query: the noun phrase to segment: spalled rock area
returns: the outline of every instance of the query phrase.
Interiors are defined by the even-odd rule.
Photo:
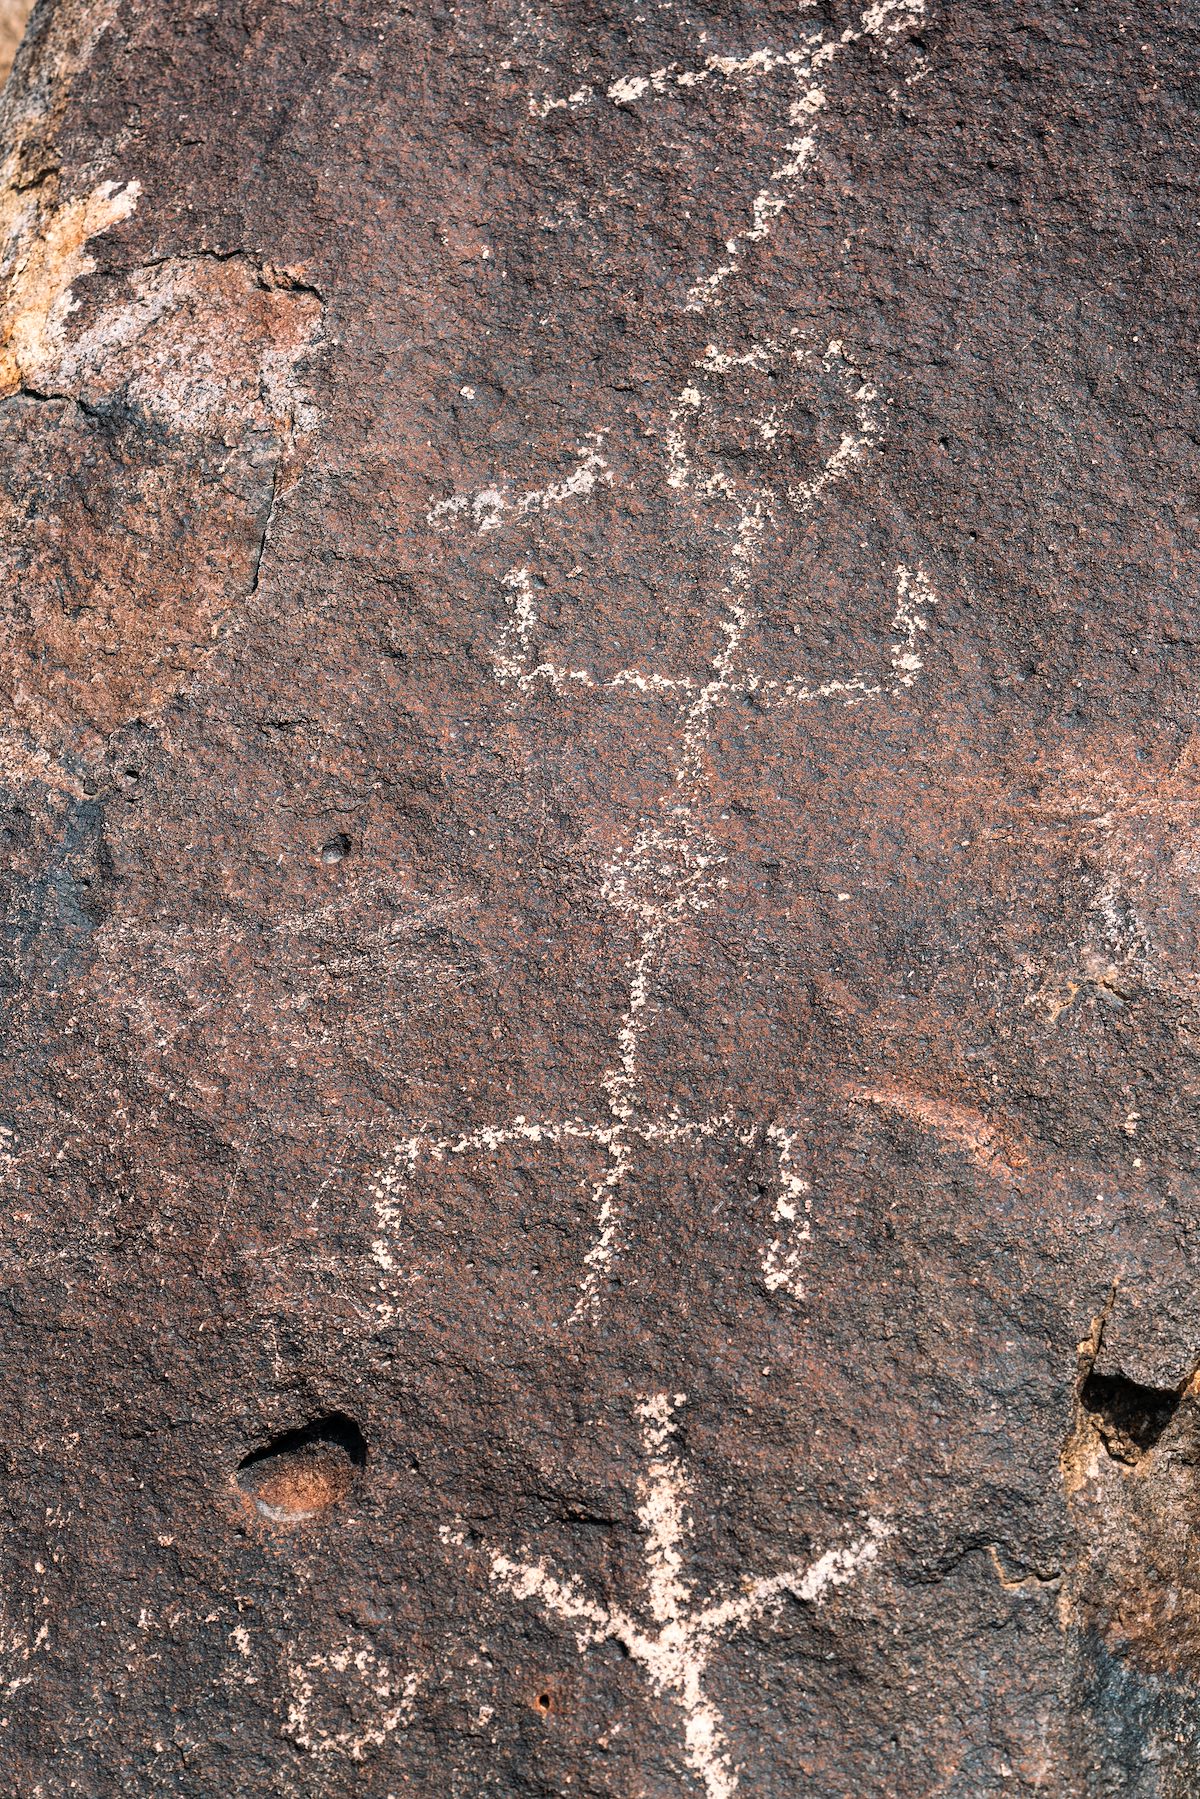
[[[6,79],[32,9],[31,0],[0,0],[0,85]]]
[[[342,2],[61,0],[37,5],[3,98],[0,146],[0,1006],[0,1784],[15,1793],[483,1799],[1191,1798],[1200,1788],[1200,1294],[1195,283],[1200,25],[1194,6],[992,0]]]

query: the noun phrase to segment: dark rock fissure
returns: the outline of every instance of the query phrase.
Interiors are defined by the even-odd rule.
[[[1130,1464],[1136,1463],[1157,1444],[1179,1407],[1182,1391],[1159,1389],[1141,1384],[1120,1373],[1102,1375],[1093,1370],[1085,1378],[1080,1393],[1081,1404],[1094,1421],[1107,1451],[1114,1459]]]

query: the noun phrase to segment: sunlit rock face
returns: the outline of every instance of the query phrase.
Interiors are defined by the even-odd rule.
[[[33,0],[5,0],[0,6],[0,86],[7,79],[18,47],[25,29]]]
[[[847,1795],[1183,1799],[1199,1790],[1197,951],[1194,341],[1195,24],[1185,8],[901,0],[395,5],[60,0],[35,12],[2,101],[0,184],[0,1272],[0,1665],[2,1762],[19,1793],[764,1799]]]

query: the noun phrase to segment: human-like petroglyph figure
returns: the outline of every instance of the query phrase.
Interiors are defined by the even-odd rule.
[[[679,1710],[686,1768],[701,1782],[707,1799],[732,1799],[740,1782],[721,1713],[705,1689],[707,1671],[722,1642],[752,1623],[778,1610],[788,1597],[810,1605],[864,1573],[876,1559],[891,1530],[886,1521],[871,1517],[864,1532],[844,1547],[829,1550],[814,1559],[792,1563],[773,1574],[748,1578],[738,1591],[707,1600],[699,1599],[684,1572],[684,1553],[693,1526],[688,1511],[690,1484],[673,1441],[676,1413],[687,1395],[659,1393],[644,1398],[636,1407],[646,1468],[639,1481],[638,1522],[643,1542],[644,1598],[635,1610],[606,1604],[590,1595],[575,1578],[527,1552],[488,1554],[490,1581],[517,1601],[530,1603],[571,1630],[581,1653],[608,1640],[618,1643],[642,1671],[656,1695],[669,1697]],[[463,1545],[464,1534],[453,1527],[443,1528],[443,1539]]]
[[[635,943],[625,1009],[619,1024],[614,1059],[599,1083],[608,1117],[593,1115],[590,1107],[539,1120],[521,1115],[465,1133],[422,1132],[400,1141],[372,1184],[380,1233],[373,1248],[381,1267],[393,1266],[389,1238],[406,1189],[422,1160],[472,1155],[514,1141],[555,1142],[573,1138],[603,1145],[610,1163],[592,1191],[596,1233],[585,1255],[575,1319],[595,1317],[600,1288],[617,1252],[619,1191],[629,1175],[637,1145],[733,1135],[746,1144],[753,1138],[723,1106],[700,1118],[640,1115],[640,1055],[657,967],[690,918],[710,907],[723,886],[721,846],[697,822],[702,754],[714,711],[737,691],[754,691],[765,704],[837,703],[846,706],[900,692],[914,683],[923,668],[919,645],[936,600],[923,569],[900,564],[895,570],[896,604],[889,664],[877,672],[854,671],[823,681],[803,677],[769,678],[735,663],[750,614],[739,597],[750,532],[743,523],[732,544],[725,643],[706,679],[625,668],[607,680],[608,687],[630,689],[631,700],[648,691],[680,693],[677,787],[666,795],[660,820],[647,819],[627,849],[614,856],[601,875],[600,895],[613,912],[632,926]],[[761,1257],[766,1287],[799,1295],[802,1246],[808,1241],[812,1191],[791,1166],[794,1134],[776,1120],[763,1127],[777,1158],[778,1195],[772,1221],[776,1231]],[[587,670],[567,669],[535,659],[532,642],[537,622],[527,569],[513,569],[504,582],[513,604],[513,621],[495,662],[497,679],[522,687],[537,682],[598,687],[601,681]]]
[[[559,661],[541,648],[537,568],[514,562],[502,580],[507,616],[492,661],[496,681],[520,694],[604,691],[639,707],[647,698],[676,700],[673,782],[600,872],[599,897],[632,934],[626,998],[609,1065],[594,1096],[574,1098],[553,1117],[519,1114],[470,1132],[426,1131],[400,1140],[372,1183],[379,1231],[373,1250],[382,1268],[394,1267],[391,1241],[405,1190],[423,1160],[479,1154],[507,1142],[591,1141],[603,1148],[608,1164],[592,1186],[593,1237],[583,1256],[574,1322],[594,1320],[620,1247],[621,1198],[642,1145],[728,1135],[748,1145],[758,1134],[776,1159],[776,1199],[760,1264],[766,1289],[800,1295],[803,1252],[811,1231],[812,1185],[796,1170],[796,1132],[780,1117],[747,1129],[721,1094],[702,1117],[648,1112],[643,1091],[642,1054],[663,962],[696,917],[713,906],[724,887],[725,850],[706,822],[709,754],[716,719],[738,696],[750,696],[759,710],[827,704],[844,708],[901,697],[923,672],[921,643],[937,601],[925,569],[901,560],[894,565],[895,596],[886,661],[828,673],[761,666],[754,652],[755,574],[767,544],[788,518],[806,523],[880,447],[883,409],[880,392],[841,338],[815,343],[793,331],[732,345],[707,344],[668,409],[663,478],[668,492],[693,506],[698,530],[715,535],[723,569],[717,588],[717,647],[707,667],[625,666],[611,672]],[[673,67],[618,78],[607,88],[607,101],[626,109],[714,81],[758,83],[780,70],[799,88],[788,113],[791,126],[813,121],[827,102],[813,79],[850,44],[865,39],[884,45],[921,20],[924,0],[883,0],[837,37],[814,25],[796,46],[702,59],[693,70]],[[431,506],[429,525],[491,541],[534,515],[562,519],[618,480],[601,436],[579,446],[575,463],[525,486],[501,476]],[[812,134],[788,144],[789,164],[775,171],[753,202],[750,225],[726,246],[730,260],[693,288],[687,306],[703,311],[718,304],[750,245],[766,235],[816,151]],[[814,399],[822,413],[842,416],[836,443],[801,468],[774,448]],[[532,117],[597,100],[591,87],[562,100],[531,100]],[[731,435],[741,455],[723,453]]]

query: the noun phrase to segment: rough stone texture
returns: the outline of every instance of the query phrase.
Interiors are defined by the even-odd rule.
[[[0,0],[0,85],[6,80],[31,11],[31,0]]]
[[[5,1790],[32,1795],[917,1796],[1182,1799],[1200,1789],[1200,1289],[1195,311],[1199,19],[1183,0],[816,0],[461,0],[67,0],[37,8],[4,101],[0,355],[4,920],[0,1725]]]

